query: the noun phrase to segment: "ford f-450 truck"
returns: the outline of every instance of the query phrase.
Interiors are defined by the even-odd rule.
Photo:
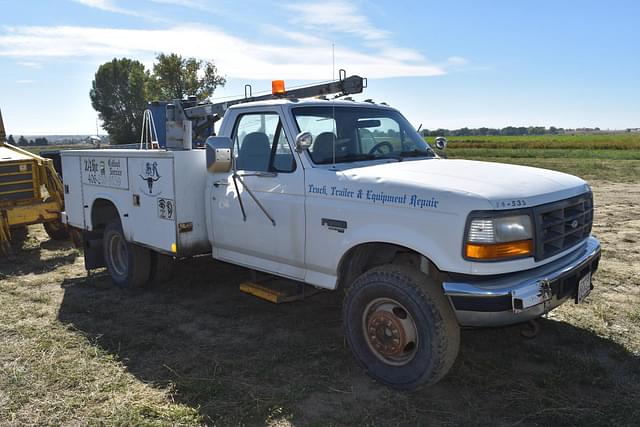
[[[65,222],[84,231],[86,268],[106,267],[114,282],[122,286],[141,286],[160,277],[168,257],[179,259],[210,253],[213,258],[328,290],[344,290],[343,319],[345,336],[357,362],[376,380],[403,390],[439,381],[452,366],[458,353],[460,328],[506,325],[536,319],[565,302],[581,303],[591,290],[600,255],[600,243],[592,236],[593,198],[589,185],[580,178],[555,171],[513,165],[440,158],[396,108],[367,101],[303,98],[326,93],[350,94],[361,91],[364,80],[354,75],[334,83],[287,91],[275,80],[273,95],[259,98],[249,96],[235,103],[184,106],[178,101],[164,105],[163,148],[64,151]],[[207,137],[204,149],[191,149],[195,122],[204,118],[213,123],[223,117],[216,136]]]

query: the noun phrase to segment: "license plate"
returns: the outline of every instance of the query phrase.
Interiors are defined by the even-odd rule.
[[[576,301],[577,304],[581,303],[589,294],[591,290],[591,272],[589,272],[579,280]]]

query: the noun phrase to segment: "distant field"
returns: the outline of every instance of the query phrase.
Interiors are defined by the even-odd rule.
[[[626,182],[637,181],[640,176],[640,134],[617,133],[611,134],[544,135],[540,136],[498,136],[452,137],[448,138],[449,143],[444,153],[449,158],[459,158],[518,164],[556,170],[577,175],[588,180],[599,179]],[[430,143],[434,138],[426,138]]]
[[[85,149],[89,149],[96,148],[92,145],[88,144],[74,144],[72,145],[53,145],[39,146],[21,147],[33,153],[38,154],[42,151],[69,150],[73,149],[76,150]]]
[[[451,148],[464,148],[469,149],[473,148],[492,149],[558,149],[581,150],[640,150],[640,133],[599,133],[593,134],[535,135],[519,136],[475,136],[449,137],[448,140]]]
[[[476,157],[514,158],[565,158],[588,159],[615,159],[640,160],[640,149],[627,149],[623,150],[611,149],[543,149],[517,148],[459,148],[453,143],[447,148],[446,153],[451,157],[465,158]]]
[[[477,160],[502,163],[509,163],[555,170],[578,176],[588,181],[596,180],[613,181],[623,183],[638,182],[640,175],[640,160],[620,160],[600,159],[578,158],[518,158],[474,156],[466,155],[461,158],[473,160]],[[449,159],[456,157],[449,155]]]

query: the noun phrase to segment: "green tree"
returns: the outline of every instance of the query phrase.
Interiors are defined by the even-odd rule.
[[[21,146],[26,146],[28,145],[28,141],[24,136],[20,136],[18,140],[18,145]]]
[[[147,101],[160,100],[182,99],[187,96],[195,96],[200,100],[206,100],[218,86],[224,86],[226,79],[218,74],[216,66],[211,62],[207,62],[174,54],[159,54],[153,68],[153,74],[146,70],[143,64],[138,61],[125,58],[113,60],[101,65],[96,72],[90,93],[93,108],[98,112],[104,128],[108,132],[110,144],[135,143],[140,137],[143,113],[147,106]]]
[[[7,140],[8,143],[12,145],[16,145],[16,143],[14,139],[13,135],[9,135],[8,139]]]
[[[149,74],[141,62],[125,58],[119,59],[115,58],[111,61],[103,64],[97,69],[90,93],[93,108],[98,112],[104,128],[109,133],[112,144],[133,143],[139,138],[141,130],[143,113],[146,107],[146,96],[145,87],[149,79]]]
[[[182,99],[187,96],[195,96],[200,101],[205,100],[211,96],[217,87],[223,87],[226,82],[225,77],[221,76],[213,62],[198,60],[194,58],[185,58],[177,54],[159,54],[153,67],[153,73],[150,77],[147,88],[149,97],[154,100],[161,100]]]

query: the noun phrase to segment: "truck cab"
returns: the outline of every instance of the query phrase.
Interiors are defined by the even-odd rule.
[[[345,335],[357,361],[374,379],[403,390],[437,382],[450,369],[458,352],[460,328],[506,325],[538,318],[569,299],[579,304],[589,293],[600,256],[600,244],[591,234],[593,199],[589,185],[577,177],[553,171],[512,165],[440,158],[396,108],[370,102],[276,97],[269,100],[239,103],[225,109],[218,135],[207,138],[205,150],[99,150],[104,162],[120,165],[119,186],[101,186],[101,181],[82,178],[70,193],[82,196],[83,216],[66,214],[67,223],[83,227],[98,254],[92,266],[106,264],[114,280],[123,286],[145,284],[166,256],[177,258],[209,252],[214,258],[321,288],[344,291],[343,319]],[[64,153],[65,176],[72,176],[76,157],[87,158],[91,153]],[[163,193],[151,190],[158,175],[173,186]],[[162,217],[160,203],[172,203],[173,217]],[[163,173],[154,173],[153,164],[162,165]],[[148,175],[136,172],[151,164]],[[146,216],[137,216],[143,206],[147,206]]]

